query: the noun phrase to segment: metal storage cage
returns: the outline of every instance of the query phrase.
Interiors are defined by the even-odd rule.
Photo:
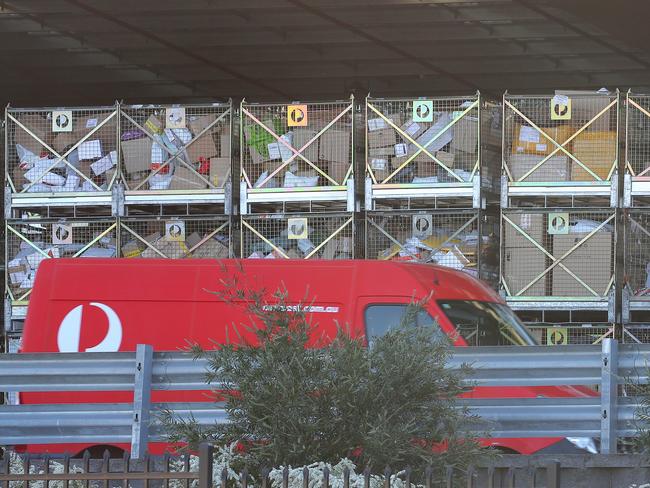
[[[15,220],[6,220],[6,292],[12,306],[25,306],[29,298],[37,270],[42,260],[54,258],[85,258],[96,257],[109,258],[116,257],[117,235],[117,224],[115,219],[25,219]]]
[[[625,278],[623,298],[623,317],[625,334],[642,342],[650,342],[650,208],[636,208],[625,211],[624,273]]]
[[[14,208],[28,208],[33,206],[76,205],[111,205],[111,191],[117,181],[118,165],[117,157],[118,145],[118,109],[117,105],[106,107],[48,108],[7,108],[5,114],[5,169],[7,198],[4,205]]]
[[[379,99],[368,97],[366,101],[365,146],[366,187],[366,209],[377,209],[376,201],[385,199],[430,200],[424,205],[431,206],[430,199],[435,197],[442,205],[481,208],[481,196],[488,197],[497,195],[500,190],[500,177],[501,109],[497,104],[487,101],[479,93],[469,96],[410,99]]]
[[[500,284],[507,301],[515,308],[570,310],[611,310],[615,280],[615,250],[617,235],[615,210],[577,209],[523,209],[502,211],[502,235]]]
[[[228,258],[233,256],[231,242],[230,220],[228,216],[219,216],[207,218],[180,216],[178,217],[139,218],[119,218],[119,257],[126,258],[166,258],[171,259],[194,258]]]
[[[504,188],[502,192],[502,206],[518,206],[520,198],[526,205],[531,197],[544,198],[537,206],[602,206],[615,206],[618,183],[619,93],[579,92],[557,91],[555,95],[528,95],[524,96],[504,95],[503,157]],[[568,197],[572,203],[565,203]]]
[[[344,212],[340,213],[296,214],[260,214],[241,217],[241,258],[314,259],[352,259],[356,257],[355,248],[355,225],[352,213]]]
[[[537,324],[527,324],[528,330],[540,345],[567,345],[580,344],[584,345],[595,344],[599,344],[606,338],[614,338],[614,327],[610,325],[595,326],[591,324],[564,324],[560,325],[554,324],[543,325]]]
[[[278,211],[275,207],[269,208],[268,204],[310,202],[322,203],[322,210],[340,209],[346,211],[354,211],[354,189],[352,184],[354,155],[354,99],[347,101],[318,103],[254,104],[243,101],[240,108],[240,145],[241,175],[240,206],[242,214]]]
[[[397,211],[367,212],[366,221],[366,259],[373,259],[437,264],[466,272],[475,277],[483,279],[496,286],[498,282],[499,226],[498,217],[474,210],[457,211],[434,210],[432,211]]]
[[[228,102],[199,105],[167,106],[155,105],[142,105],[120,106],[120,148],[121,176],[124,186],[124,205],[150,203],[217,203],[224,205],[229,202],[232,167],[231,158],[232,123],[232,104]],[[228,209],[224,208],[221,213],[227,213]]]
[[[634,94],[628,92],[626,96],[626,121],[625,154],[625,179],[624,192],[626,206],[648,205],[650,194],[650,95]]]

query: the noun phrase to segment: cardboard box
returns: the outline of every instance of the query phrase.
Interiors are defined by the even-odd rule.
[[[152,243],[152,247],[147,247],[140,255],[143,258],[161,258],[160,254],[151,248],[153,247],[165,256],[169,258],[181,258],[186,256],[188,249],[184,242],[180,241],[173,241],[160,238]]]
[[[427,127],[425,123],[414,122],[411,118],[401,126],[401,129],[408,134],[411,138],[415,140],[422,134],[423,134]]]
[[[478,117],[474,117],[469,115],[466,115],[457,120],[453,127],[453,138],[450,146],[452,151],[462,151],[476,154],[478,150]]]
[[[191,170],[183,165],[176,168],[173,174],[169,188],[171,190],[193,190],[206,189],[208,185],[195,171]]]
[[[392,146],[372,148],[368,150],[368,156],[371,158],[379,158],[386,157],[395,156],[395,147],[393,144]]]
[[[347,174],[350,167],[349,163],[332,162],[328,162],[327,169],[327,174],[332,178],[340,185],[344,185],[345,183],[344,179]],[[327,184],[331,183],[328,179]]]
[[[535,154],[545,156],[554,151],[557,147],[544,135],[532,127],[525,125],[518,125],[515,130],[514,138],[512,142],[512,154]],[[547,135],[561,145],[574,134],[576,130],[572,126],[566,125],[560,125],[555,127],[541,127],[543,133]],[[564,146],[569,151],[571,151],[572,142]],[[562,151],[559,149],[557,154]]]
[[[150,170],[152,147],[152,139],[148,137],[121,142],[121,149],[123,161],[123,169],[126,174],[141,172]]]
[[[378,184],[381,184],[385,178],[389,175],[392,170],[392,166],[389,159],[381,158],[374,158],[369,161],[370,167],[375,178]]]
[[[192,141],[190,145],[187,148],[187,153],[190,163],[194,163],[198,162],[200,158],[204,158],[207,160],[218,155],[219,153],[211,133],[206,133],[197,139]]]
[[[504,241],[503,245],[504,253],[502,265],[504,278],[511,294],[515,295],[532,281],[536,277],[543,273],[546,268],[546,255],[539,249],[509,223],[504,221],[503,228]],[[505,215],[524,231],[530,237],[540,244],[544,245],[545,225],[545,219],[543,214],[537,213],[518,213],[510,212]],[[548,273],[524,292],[522,296],[547,296],[546,289],[549,275]]]
[[[227,132],[222,132],[220,135],[220,156],[223,158],[231,158],[231,137],[229,131]]]
[[[595,234],[564,259],[562,263],[597,293],[603,297],[612,276],[612,233],[603,231]],[[552,286],[553,296],[593,296],[588,290],[558,265],[553,268]],[[583,233],[569,233],[571,234],[553,236],[553,255],[558,259],[589,234]]]
[[[221,259],[229,257],[229,247],[213,238],[210,238],[192,251],[189,257],[194,258],[206,258]],[[188,243],[187,246],[190,250],[195,246]]]
[[[213,185],[219,188],[223,188],[229,179],[231,171],[231,161],[229,157],[225,158],[214,158],[214,157],[210,159],[210,171],[209,178]]]
[[[189,117],[188,122],[188,127],[192,133],[194,137],[198,136],[203,130],[216,120],[217,117],[216,114],[209,114],[207,115],[197,116],[193,116]],[[205,134],[210,134],[216,132],[218,125],[214,124]]]
[[[416,177],[430,177],[438,175],[438,170],[442,166],[421,152],[421,155],[416,158]],[[454,167],[455,154],[443,151],[439,151],[434,154],[437,159],[446,166],[451,169]]]
[[[350,164],[351,148],[351,133],[348,131],[329,129],[321,136],[319,152],[320,156],[320,159],[330,162],[334,162]]]
[[[117,117],[115,114],[111,119],[106,122],[88,138],[88,140],[99,139],[103,149],[106,153],[116,149],[117,141]],[[108,118],[110,114],[102,113],[89,116],[75,117],[73,123],[73,134],[75,138],[75,142],[79,140],[92,131]]]
[[[317,132],[311,129],[298,127],[298,128],[293,129],[293,147],[298,151],[313,138],[316,136]],[[308,146],[301,154],[311,162],[317,164],[319,156],[319,140],[317,139]],[[295,160],[302,160],[298,156]]]
[[[369,111],[368,115],[369,117],[367,122],[368,128],[368,132],[370,133],[387,129],[394,130],[394,129],[384,118],[380,117],[373,112],[371,114]],[[387,118],[397,126],[399,126],[402,122],[402,117],[400,113],[396,113],[392,114],[384,114]]]
[[[587,132],[585,131],[573,140],[573,155],[602,179],[606,180],[616,160],[616,147],[617,143],[616,132]],[[595,181],[596,179],[582,167],[572,160],[572,181]]]
[[[444,113],[435,120],[435,122],[417,137],[416,142],[427,150],[432,153],[441,149],[451,142],[453,138],[454,132],[453,126],[441,133],[441,131],[452,121],[451,117],[448,113]],[[415,152],[420,149],[414,144],[409,144],[409,153]]]
[[[398,142],[397,138],[397,134],[395,130],[391,127],[383,129],[377,130],[368,133],[368,148],[371,150],[375,148],[381,148],[394,146]]]
[[[46,149],[34,136],[38,137],[41,140],[46,143],[50,143],[51,127],[51,121],[40,115],[28,114],[14,114],[17,120],[34,134],[33,136],[24,130],[16,124],[15,127],[15,144],[19,144],[36,155],[38,156]]]
[[[570,180],[570,169],[569,158],[564,155],[555,155],[547,160],[532,173],[523,180],[525,182],[561,182]],[[544,156],[528,154],[515,154],[508,157],[507,164],[509,170],[515,181],[517,181],[543,160]]]
[[[574,126],[582,127],[587,123],[595,116],[607,107],[612,101],[611,96],[592,91],[555,90],[555,94],[569,96],[571,103],[571,121]],[[616,104],[588,126],[587,131],[609,131],[611,128],[611,115],[615,117],[617,106]]]
[[[55,135],[52,142],[52,146],[59,154],[63,154],[67,148],[77,143],[79,139],[74,132],[62,132]]]
[[[144,127],[147,130],[152,134],[162,134],[164,130],[164,127],[162,123],[155,115],[151,115],[145,122]]]

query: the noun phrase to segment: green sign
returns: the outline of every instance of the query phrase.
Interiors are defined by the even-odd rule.
[[[414,122],[433,122],[433,101],[427,100],[414,100],[413,103],[413,111],[412,118]]]

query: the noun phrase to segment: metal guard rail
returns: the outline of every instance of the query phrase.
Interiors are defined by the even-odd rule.
[[[96,353],[0,354],[0,391],[10,392],[85,391],[134,391],[133,404],[78,404],[8,405],[0,406],[0,445],[39,443],[131,443],[131,457],[142,457],[149,442],[165,440],[156,413],[161,408],[174,410],[177,415],[188,419],[192,415],[202,426],[228,421],[223,408],[212,403],[181,403],[151,404],[151,390],[206,390],[204,360],[194,360],[189,353],[153,352],[150,345],[138,345],[136,352]],[[633,378],[635,382],[647,383],[649,379],[650,345],[618,344],[615,340],[605,339],[601,345],[567,346],[537,346],[471,347],[454,349],[449,365],[453,370],[470,363],[474,374],[467,381],[476,386],[530,386],[599,385],[600,396],[579,398],[505,398],[501,399],[469,398],[459,399],[459,407],[466,406],[481,419],[474,428],[481,431],[489,430],[493,437],[600,437],[602,453],[616,453],[616,438],[633,436],[636,432],[634,417],[639,404],[639,399],[618,397],[619,378]]]

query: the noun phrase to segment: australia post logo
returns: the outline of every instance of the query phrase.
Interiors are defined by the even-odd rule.
[[[59,325],[57,336],[57,343],[59,352],[111,352],[118,351],[121,344],[123,332],[121,321],[116,313],[111,307],[99,302],[90,302],[89,305],[79,305],[68,312]],[[82,331],[85,337],[96,337],[99,330],[101,332],[99,338],[95,340],[95,345],[80,350]],[[95,317],[97,313],[93,308],[106,318],[102,323],[87,320],[82,322],[82,317],[92,311]],[[90,327],[94,330],[85,330]]]

